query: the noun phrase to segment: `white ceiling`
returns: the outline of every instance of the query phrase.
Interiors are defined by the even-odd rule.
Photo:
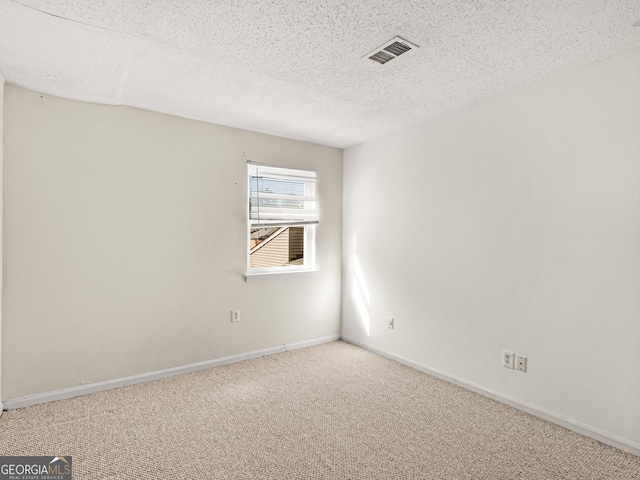
[[[356,144],[446,112],[484,97],[494,95],[568,69],[640,47],[640,28],[633,25],[640,20],[640,0],[267,0],[0,0],[0,73],[11,83],[57,96],[100,103],[128,105],[210,122],[340,147]],[[362,57],[397,34],[421,47],[382,66]]]

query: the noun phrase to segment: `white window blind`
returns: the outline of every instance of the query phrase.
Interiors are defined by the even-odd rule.
[[[274,226],[290,226],[311,225],[319,223],[319,215],[317,189],[317,172],[264,165],[249,162],[249,212],[251,227]]]

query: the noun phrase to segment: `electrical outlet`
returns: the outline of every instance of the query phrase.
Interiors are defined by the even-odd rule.
[[[234,310],[231,310],[231,322],[234,323],[239,322],[240,320],[240,310],[238,309]]]
[[[503,367],[511,369],[514,369],[515,363],[515,355],[514,353],[509,351],[503,350],[502,355],[502,363]]]
[[[522,355],[517,355],[516,358],[516,369],[523,372],[526,372],[527,362],[527,357]]]
[[[394,329],[394,319],[393,317],[389,317],[388,320],[388,328],[390,329]]]

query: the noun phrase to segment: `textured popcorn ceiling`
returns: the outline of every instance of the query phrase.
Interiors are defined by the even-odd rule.
[[[399,0],[395,2],[373,0],[0,0],[0,71],[10,83],[63,97],[108,104],[123,104],[236,127],[341,147],[349,146],[413,124],[487,96],[494,95],[568,69],[640,47],[640,0]],[[422,47],[382,66],[362,57],[397,34]]]

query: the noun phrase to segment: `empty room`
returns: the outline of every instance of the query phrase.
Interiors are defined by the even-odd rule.
[[[640,480],[640,2],[634,0],[281,1],[215,0],[0,0],[0,162],[1,166],[0,479],[200,478],[205,479],[604,479]]]

